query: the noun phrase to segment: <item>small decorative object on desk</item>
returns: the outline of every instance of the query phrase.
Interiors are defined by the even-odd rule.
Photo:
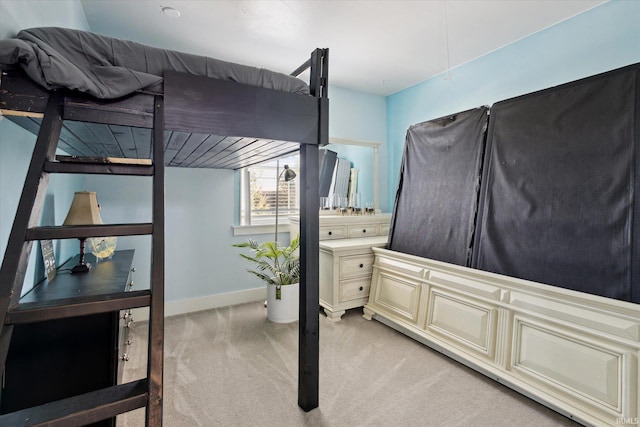
[[[337,213],[341,215],[345,215],[348,214],[347,199],[348,198],[339,194],[335,194],[334,197],[334,207]]]
[[[52,242],[51,240],[41,240],[41,245],[42,253],[47,280],[50,281],[56,276],[56,262]]]
[[[361,198],[361,193],[354,193],[352,198],[351,201],[351,214],[354,215],[362,215],[363,213]]]
[[[320,197],[320,210],[322,211],[326,210],[330,210],[331,208],[330,202],[330,198],[328,197]]]
[[[374,215],[375,214],[375,210],[372,202],[366,202],[365,206],[365,210],[366,214],[370,215]]]
[[[102,259],[106,259],[111,257],[115,251],[117,244],[117,237],[104,237],[88,238],[87,241],[88,247],[90,252],[95,256],[97,261],[99,261]]]

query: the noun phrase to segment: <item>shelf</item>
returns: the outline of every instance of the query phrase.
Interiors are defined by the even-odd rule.
[[[56,300],[27,303],[22,303],[16,308],[7,312],[5,324],[20,324],[94,314],[148,306],[150,305],[150,290],[139,290],[137,291],[123,292]]]
[[[13,426],[57,426],[61,427],[85,425],[116,416],[116,415],[146,406],[148,399],[146,379],[110,387],[34,407],[29,408],[0,416],[0,425]]]
[[[53,162],[46,162],[44,168],[45,172],[56,173],[83,174],[125,175],[134,176],[153,176],[154,172],[154,167],[148,164],[112,163],[99,162],[93,163]]]
[[[129,278],[134,254],[134,250],[123,250],[115,252],[111,258],[97,262],[93,254],[87,254],[84,261],[92,267],[88,273],[70,273],[70,269],[79,263],[79,254],[70,259],[59,268],[55,277],[50,281],[44,280],[23,296],[21,298],[17,307],[10,309],[5,320],[5,324],[19,324],[108,312],[150,305],[150,290],[131,290]]]
[[[134,224],[114,224],[92,225],[62,226],[50,226],[36,227],[27,229],[25,240],[37,240],[60,239],[78,238],[101,237],[119,236],[140,235],[148,235],[153,233],[153,223],[136,223]]]

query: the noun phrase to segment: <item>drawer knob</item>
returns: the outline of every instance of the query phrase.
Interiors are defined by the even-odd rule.
[[[332,235],[332,231],[329,231],[328,234],[330,237]]]
[[[134,266],[132,269],[131,267],[131,272],[136,272],[136,268]]]
[[[358,290],[363,291],[364,288],[362,286],[358,288],[360,289]]]
[[[129,361],[130,357],[126,352],[120,359],[121,360],[125,362]]]
[[[134,285],[133,281],[132,281],[126,285],[130,286],[128,287],[133,287]]]
[[[365,267],[364,266],[362,263],[358,266],[361,268]]]
[[[130,339],[128,339],[125,344],[128,345],[132,345],[132,340]]]

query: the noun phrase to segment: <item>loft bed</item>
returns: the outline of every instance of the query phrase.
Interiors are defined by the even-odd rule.
[[[170,166],[237,169],[297,151],[299,144],[318,144],[319,138],[327,139],[328,121],[319,120],[319,116],[328,117],[327,103],[316,98],[326,99],[326,60],[319,59],[309,85],[295,77],[311,66],[312,58],[296,70],[292,76],[204,57],[156,48],[85,32],[60,28],[36,28],[21,31],[16,39],[4,40],[0,46],[0,63],[3,69],[2,82],[3,90],[0,107],[10,119],[26,129],[37,134],[50,90],[64,88],[73,90],[64,100],[64,123],[59,147],[71,156],[105,158],[149,158],[154,96],[162,93],[165,104],[165,164]],[[326,57],[326,50],[320,50],[312,55]]]
[[[75,173],[123,173],[154,163],[144,174],[164,177],[159,162],[168,166],[237,169],[300,150],[302,183],[300,240],[301,276],[299,335],[299,372],[298,405],[307,412],[318,406],[318,341],[319,337],[318,300],[318,147],[328,144],[328,99],[327,95],[328,49],[315,49],[307,60],[289,76],[266,70],[151,47],[85,32],[58,28],[36,28],[21,31],[15,39],[0,41],[0,111],[7,118],[42,138],[42,127],[56,127],[47,118],[48,110],[57,110],[62,121],[58,147],[68,154],[53,161],[48,152],[41,172],[67,172],[70,163],[77,167]],[[1,270],[1,281],[15,280],[6,265],[20,266],[25,257],[11,254],[21,252],[23,242],[12,242],[17,222],[28,228],[27,221],[18,218],[33,216],[38,202],[34,201],[24,213],[21,208],[34,163],[33,159]],[[162,399],[162,295],[159,310],[151,313],[150,324],[159,323],[161,332],[150,335],[150,355],[157,363],[149,369],[150,382],[159,381],[159,387],[149,392],[148,401]],[[157,258],[154,249],[152,276],[163,280],[163,257]],[[150,424],[161,423],[161,403],[147,419]],[[154,202],[154,218],[164,219],[164,208]],[[153,141],[163,141],[164,153],[154,153]],[[311,71],[308,85],[296,77],[307,70]],[[140,230],[163,228],[150,226],[129,227],[136,234],[143,234]],[[163,190],[154,185],[154,197],[162,197]],[[7,291],[0,301],[6,305],[12,294]],[[57,238],[77,237],[63,230]],[[119,232],[118,226],[104,226],[111,232]],[[0,310],[3,317],[8,308],[4,305]]]

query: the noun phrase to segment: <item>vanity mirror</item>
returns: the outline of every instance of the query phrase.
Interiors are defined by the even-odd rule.
[[[352,164],[352,167],[358,169],[357,186],[357,193],[359,193],[362,205],[372,206],[379,213],[379,190],[378,175],[379,161],[378,154],[380,143],[376,142],[355,140],[331,137],[328,144],[324,149],[337,153],[337,157],[349,160]]]

